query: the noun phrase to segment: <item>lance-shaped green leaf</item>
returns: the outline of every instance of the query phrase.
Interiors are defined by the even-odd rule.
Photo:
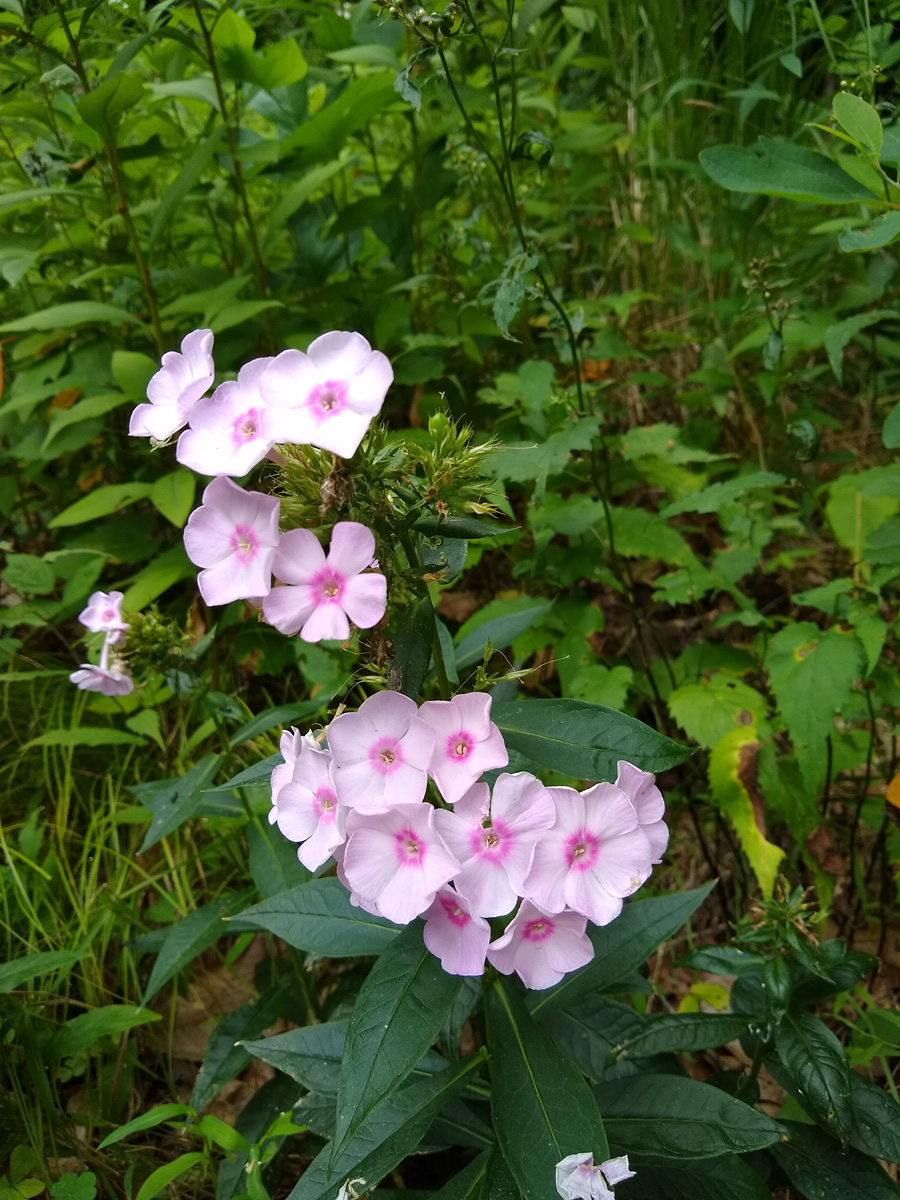
[[[469,1163],[453,1177],[433,1196],[433,1200],[479,1200],[484,1179],[490,1155],[485,1151]]]
[[[834,116],[840,125],[862,148],[870,153],[878,154],[882,148],[884,137],[881,119],[876,109],[861,97],[848,91],[842,91],[835,94],[833,101],[833,110]]]
[[[165,932],[142,1002],[145,1006],[170,979],[219,938],[234,931],[226,922],[226,918],[242,906],[250,893],[247,889],[202,907],[189,914]]]
[[[755,725],[736,727],[719,740],[711,753],[708,769],[712,798],[717,808],[727,815],[736,832],[741,845],[765,895],[771,894],[784,851],[765,838],[763,806],[750,791],[746,781],[752,777],[756,754],[760,746],[759,734]]]
[[[297,949],[322,956],[349,957],[365,954],[379,954],[398,935],[398,927],[351,904],[349,892],[336,877],[314,880],[246,909],[231,920],[231,928],[235,931],[258,929],[268,931]]]
[[[851,1148],[842,1149],[838,1142],[817,1126],[785,1121],[788,1138],[771,1149],[779,1166],[799,1193],[810,1200],[900,1200],[900,1189],[874,1160]]]
[[[0,994],[6,993],[41,975],[70,968],[88,953],[86,948],[79,950],[65,950],[36,952],[22,956],[0,965]]]
[[[779,1123],[717,1088],[678,1076],[642,1074],[596,1085],[594,1093],[614,1151],[670,1159],[698,1159],[761,1149],[777,1142],[785,1131]]]
[[[204,792],[219,766],[221,755],[209,754],[199,761],[183,777],[145,784],[134,785],[130,790],[140,803],[151,811],[153,818],[145,834],[138,852],[143,853],[173,832],[198,812],[204,801]]]
[[[490,1154],[484,1174],[479,1200],[521,1200],[521,1194],[509,1166],[500,1149],[496,1145]]]
[[[682,927],[709,894],[715,884],[711,883],[703,887],[663,897],[629,902],[625,906],[621,916],[609,925],[601,928],[590,926],[588,932],[595,950],[595,958],[584,967],[568,975],[553,988],[529,996],[528,1005],[534,1015],[563,1006],[568,1006],[586,993],[606,988],[644,964],[653,951]]]
[[[686,1162],[668,1160],[663,1163],[631,1158],[631,1165],[636,1173],[634,1180],[628,1181],[627,1200],[771,1200],[771,1190],[759,1175],[740,1158],[734,1155],[724,1155],[718,1158]]]
[[[655,1016],[638,1015],[634,1030],[613,1045],[612,1055],[614,1060],[646,1058],[656,1054],[690,1053],[705,1049],[715,1049],[747,1033],[749,1018],[738,1015],[721,1015],[705,1013],[668,1013]]]
[[[668,738],[636,719],[602,705],[567,699],[541,699],[532,701],[500,703],[494,706],[491,717],[501,730],[507,745],[538,766],[558,771],[572,778],[596,781],[614,781],[621,759],[648,771],[657,773],[678,765],[694,753],[691,749]]]
[[[413,600],[403,613],[393,640],[394,646],[394,657],[391,665],[390,682],[392,688],[415,700],[421,693],[425,678],[432,659],[435,628],[435,613],[430,597],[419,600]]]
[[[872,199],[872,193],[842,170],[840,166],[830,158],[797,145],[760,137],[755,150],[725,145],[708,148],[699,154],[701,165],[716,183],[730,191],[778,196],[804,201],[839,205]]]
[[[589,993],[565,1009],[555,1009],[544,1014],[541,1023],[556,1043],[586,1076],[599,1081],[612,1060],[614,1047],[639,1029],[640,1016],[629,1007],[598,993]]]
[[[838,236],[838,245],[844,252],[862,252],[881,248],[891,244],[900,238],[900,211],[893,210],[880,215],[870,225],[860,229],[846,229]]]
[[[498,981],[491,990],[490,1015],[493,1037],[491,1107],[498,1144],[525,1199],[542,1200],[553,1194],[556,1163],[571,1153],[592,1151],[598,1164],[609,1157],[606,1136],[600,1114],[581,1072],[566,1059],[541,1027],[534,1021],[517,995]]]
[[[176,177],[169,185],[163,194],[154,214],[150,229],[149,242],[151,247],[162,231],[170,225],[177,211],[182,208],[188,195],[198,182],[202,174],[211,165],[223,139],[223,132],[221,126],[215,129],[210,136],[199,143]]]
[[[846,1140],[852,1125],[850,1070],[845,1051],[836,1036],[820,1020],[808,1012],[787,1015],[775,1030],[776,1048],[784,1067],[817,1117],[841,1139]]]
[[[144,93],[144,85],[135,77],[122,71],[112,77],[106,79],[84,95],[77,103],[78,112],[86,123],[101,134],[104,139],[114,143],[116,129],[121,113],[138,103]]]
[[[871,1081],[852,1071],[850,1073],[852,1123],[849,1138],[851,1145],[867,1155],[890,1162],[900,1162],[900,1105],[881,1088]]]
[[[379,1103],[391,1095],[403,1082],[436,1039],[452,1007],[460,986],[460,978],[447,974],[423,943],[421,922],[409,925],[380,956],[359,992],[348,1026],[338,1093],[338,1116],[333,1151],[335,1157]]]
[[[255,1041],[246,1041],[242,1044],[247,1052],[288,1075],[312,1092],[333,1095],[337,1094],[347,1027],[345,1021],[303,1027]]]
[[[158,1013],[131,1005],[109,1005],[88,1011],[70,1019],[60,1026],[44,1049],[44,1059],[48,1061],[82,1053],[108,1034],[113,1036],[135,1027],[158,1021],[161,1017]]]
[[[352,1179],[365,1181],[355,1186],[363,1190],[371,1189],[417,1146],[441,1108],[464,1087],[471,1074],[481,1065],[485,1055],[482,1051],[468,1059],[400,1090],[373,1111],[333,1161],[331,1145],[327,1144],[307,1168],[286,1200],[335,1200],[342,1185]]]

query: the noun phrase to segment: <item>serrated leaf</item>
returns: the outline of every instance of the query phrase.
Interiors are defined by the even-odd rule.
[[[499,1146],[525,1200],[544,1200],[554,1189],[556,1163],[571,1153],[592,1151],[598,1164],[610,1157],[602,1120],[582,1075],[560,1052],[541,1027],[536,1024],[516,994],[496,980],[490,996],[490,1012],[493,1037],[491,1109]]]
[[[677,501],[664,507],[659,515],[666,519],[686,512],[707,513],[719,512],[723,505],[732,503],[745,492],[778,486],[787,482],[784,476],[773,472],[763,471],[756,471],[741,475],[726,481],[712,484]]]
[[[754,149],[723,145],[700,151],[700,163],[713,180],[721,186],[735,192],[780,196],[796,200],[829,204],[845,204],[871,199],[872,193],[845,172],[829,157],[790,143],[760,137]]]
[[[492,708],[492,718],[502,733],[509,749],[517,751],[532,763],[580,780],[605,781],[616,780],[619,762],[623,760],[655,774],[684,762],[693,753],[689,748],[671,740],[636,719],[612,709],[578,700],[558,699],[541,699],[532,701],[499,703]]]
[[[796,622],[784,628],[770,639],[765,658],[765,664],[778,705],[796,751],[801,772],[808,789],[815,794],[824,783],[826,766],[825,742],[834,729],[835,717],[850,697],[855,680],[865,674],[864,649],[856,637],[833,629],[824,632],[811,622]]]
[[[231,928],[235,931],[262,929],[272,933],[296,948],[318,955],[333,957],[349,957],[364,954],[379,954],[399,932],[398,927],[351,904],[349,892],[337,878],[325,878],[312,881],[245,910],[232,920]]]
[[[680,1159],[699,1159],[760,1149],[777,1143],[784,1132],[783,1126],[716,1087],[678,1076],[642,1074],[596,1085],[594,1092],[613,1150],[656,1157]]]
[[[758,724],[765,720],[768,706],[765,698],[754,688],[721,672],[675,689],[670,695],[667,702],[671,715],[688,734],[702,746],[711,749],[727,734],[736,728]]]
[[[447,974],[422,941],[422,927],[418,921],[411,924],[383,951],[359,992],[349,1023],[341,1071],[337,1109],[338,1115],[333,1152],[335,1157],[381,1101],[395,1092],[436,1039],[452,1007],[460,986],[460,978]]]
[[[12,589],[25,595],[46,595],[54,591],[56,574],[52,564],[43,559],[31,554],[11,553],[6,556],[6,565],[0,576]]]
[[[586,993],[609,986],[644,964],[651,953],[685,924],[710,893],[715,884],[711,883],[700,888],[663,897],[627,902],[620,917],[603,928],[589,926],[587,931],[596,952],[593,961],[578,970],[567,975],[555,987],[529,996],[527,1004],[534,1015],[572,1003]]]
[[[786,1015],[775,1029],[775,1042],[782,1064],[818,1118],[844,1141],[848,1137],[852,1122],[849,1062],[838,1038],[817,1018],[806,1012]]]
[[[710,755],[708,771],[713,803],[728,817],[737,835],[741,845],[765,895],[771,895],[780,862],[784,856],[784,850],[766,840],[764,808],[756,790],[751,794],[749,783],[753,780],[755,759],[760,745],[757,729],[753,725],[734,729],[718,742]]]

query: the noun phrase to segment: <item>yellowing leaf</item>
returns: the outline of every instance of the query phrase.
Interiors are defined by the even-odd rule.
[[[784,853],[780,848],[768,842],[765,836],[763,800],[755,788],[755,758],[759,745],[756,727],[752,725],[734,729],[723,737],[712,750],[709,766],[709,780],[714,804],[729,818],[751,867],[756,875],[764,895],[771,895],[778,868]]]
[[[892,779],[887,786],[886,797],[889,803],[895,807],[900,808],[900,774],[896,774]]]

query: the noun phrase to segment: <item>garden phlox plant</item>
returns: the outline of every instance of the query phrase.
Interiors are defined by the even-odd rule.
[[[99,664],[84,663],[69,676],[70,681],[82,690],[95,691],[107,696],[128,695],[133,689],[133,681],[115,650],[116,646],[120,644],[129,626],[122,618],[121,607],[124,593],[116,591],[108,593],[96,591],[89,598],[88,604],[78,617],[79,621],[91,632],[104,634]]]
[[[588,1152],[569,1155],[556,1165],[556,1189],[562,1200],[614,1200],[614,1185],[634,1177],[635,1173],[629,1169],[628,1156],[617,1157],[595,1165],[592,1154]]]

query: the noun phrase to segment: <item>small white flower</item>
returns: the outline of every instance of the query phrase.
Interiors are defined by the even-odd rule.
[[[569,1155],[556,1165],[556,1189],[562,1200],[616,1200],[612,1189],[615,1184],[633,1177],[635,1173],[630,1171],[627,1156],[623,1156],[595,1165],[592,1152]]]

